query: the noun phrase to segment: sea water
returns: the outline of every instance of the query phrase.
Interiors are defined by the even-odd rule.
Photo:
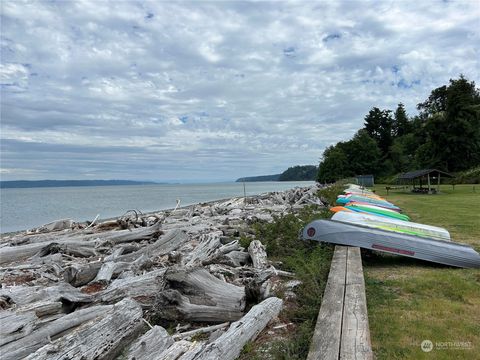
[[[138,210],[144,213],[159,210],[174,208],[179,198],[180,206],[233,197],[243,197],[244,193],[243,183],[228,183],[192,184],[166,184],[115,186],[56,187],[46,188],[16,188],[0,189],[0,232],[4,233],[33,228],[55,220],[67,218],[80,222],[88,220],[92,221],[98,214],[100,219],[110,218],[123,215],[127,210]],[[297,187],[311,186],[314,182],[247,182],[245,186],[246,196],[253,195],[274,191],[281,191]]]

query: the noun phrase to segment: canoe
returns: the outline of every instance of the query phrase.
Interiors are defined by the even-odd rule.
[[[362,213],[341,211],[336,213],[332,216],[332,220],[375,228],[389,231],[393,231],[413,235],[427,237],[449,241],[450,241],[450,234],[446,229],[434,226],[406,221],[398,220],[391,218],[383,217]]]
[[[356,246],[367,249],[414,258],[447,265],[451,266],[469,268],[480,268],[480,255],[471,247],[467,245],[453,242],[411,235],[371,228],[364,226],[348,224],[332,220],[316,220],[306,225],[299,236],[304,240],[311,240],[349,246]]]
[[[374,206],[366,207],[359,205],[354,204],[352,205],[346,205],[345,208],[354,211],[374,214],[388,217],[406,221],[409,221],[410,219],[407,215],[396,212],[389,211],[379,207],[372,207]]]

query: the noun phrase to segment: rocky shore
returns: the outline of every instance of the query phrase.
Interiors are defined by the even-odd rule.
[[[318,188],[313,186],[245,198],[236,198],[194,205],[173,210],[144,214],[132,211],[117,219],[91,223],[76,223],[70,220],[61,220],[30,231],[3,236],[0,242],[0,322],[0,353],[3,359],[111,359],[120,356],[130,359],[235,359],[248,341],[252,341],[281,311],[284,299],[273,296],[275,287],[281,284],[285,297],[294,296],[292,289],[299,284],[294,274],[277,269],[276,264],[269,260],[261,239],[256,239],[251,225],[257,222],[271,222],[274,217],[297,211],[308,205],[324,206],[316,195]],[[240,238],[250,238],[248,249],[241,246]]]

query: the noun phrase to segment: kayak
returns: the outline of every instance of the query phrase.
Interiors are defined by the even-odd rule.
[[[353,211],[362,212],[366,213],[365,212],[377,215],[380,215],[392,218],[395,218],[400,220],[409,221],[410,219],[407,215],[398,213],[396,212],[389,211],[383,208],[370,206],[371,207],[365,207],[361,205],[351,204],[353,205],[348,205],[344,207],[346,208]]]
[[[343,196],[354,195],[358,196],[362,196],[372,198],[374,199],[385,200],[385,199],[375,194],[371,193],[367,193],[351,191],[346,190],[344,191],[345,195],[340,195]]]
[[[392,219],[396,219],[398,220],[409,221],[405,219],[399,219],[398,217],[381,214],[367,211],[368,210],[361,210],[357,208],[354,211],[352,207],[337,206],[333,206],[335,207],[330,207],[329,210],[335,213],[340,212],[356,212],[369,215],[373,215],[385,218]]]
[[[369,203],[357,201],[352,201],[350,202],[345,204],[346,206],[351,205],[360,205],[366,207],[380,208],[382,209],[396,213],[398,213],[401,211],[399,210],[398,210],[382,206],[383,205],[377,204],[373,205],[372,203]]]
[[[438,227],[417,223],[406,221],[398,220],[391,218],[383,217],[362,213],[341,211],[336,213],[332,216],[332,220],[375,228],[389,231],[393,231],[417,236],[430,237],[443,240],[450,241],[450,234],[446,229]]]
[[[343,211],[346,212],[353,212],[355,211],[346,208],[342,206],[333,206],[335,207],[330,207],[329,210],[335,213]]]
[[[468,268],[480,268],[480,255],[471,247],[467,245],[453,242],[417,236],[378,229],[331,220],[315,220],[305,226],[300,235],[303,240],[311,240],[349,246],[355,246],[367,249],[414,258],[452,266]]]
[[[337,198],[336,202],[340,205],[344,205],[350,202],[356,201],[361,202],[368,203],[372,205],[377,205],[391,209],[397,210],[401,209],[395,205],[383,200],[378,200],[357,196],[350,196],[348,197],[343,197]]]

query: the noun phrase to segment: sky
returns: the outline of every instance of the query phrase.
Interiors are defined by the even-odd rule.
[[[372,107],[393,109],[402,101],[410,115],[416,115],[416,105],[427,98],[431,90],[462,74],[479,84],[480,1],[251,1],[179,2],[167,1],[39,1],[1,0],[1,56],[0,75],[1,97],[1,180],[78,179],[116,179],[193,182],[230,181],[239,177],[279,173],[293,165],[318,164],[325,148],[339,141],[348,140],[363,124],[364,117]]]

